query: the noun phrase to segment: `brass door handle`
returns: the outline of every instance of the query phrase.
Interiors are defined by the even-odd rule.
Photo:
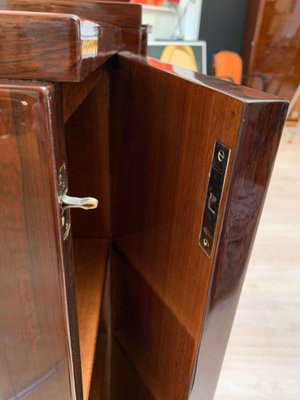
[[[83,198],[68,196],[67,194],[63,194],[60,199],[61,203],[63,209],[76,208],[80,208],[85,210],[89,210],[94,209],[98,207],[98,200],[92,197],[87,197]]]

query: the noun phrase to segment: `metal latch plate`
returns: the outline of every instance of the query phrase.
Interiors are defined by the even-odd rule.
[[[216,140],[211,166],[210,175],[202,221],[202,224],[199,241],[200,245],[210,258],[211,255],[214,242],[215,232],[221,198],[227,170],[228,163],[230,155],[230,149]]]

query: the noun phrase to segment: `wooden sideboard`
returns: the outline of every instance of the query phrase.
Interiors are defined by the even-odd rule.
[[[290,100],[292,99],[299,85],[300,79],[300,0],[249,0],[248,13],[246,23],[242,55],[244,61],[246,81],[247,86],[264,90],[269,93],[286,98]]]
[[[197,400],[209,400],[213,398],[245,274],[248,260],[272,170],[288,105],[286,101],[274,96],[167,65],[145,56],[146,30],[141,25],[141,7],[124,2],[43,1],[14,0],[0,4],[0,293],[0,399],[61,400],[177,400],[194,399],[193,386],[199,387],[202,394]]]

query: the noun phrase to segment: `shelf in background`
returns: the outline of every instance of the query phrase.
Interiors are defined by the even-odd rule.
[[[107,263],[108,251],[108,241],[100,239],[74,239],[74,250],[76,278],[76,290],[79,334],[82,371],[83,391],[84,399],[88,400],[94,361],[98,331],[99,328],[100,314]]]

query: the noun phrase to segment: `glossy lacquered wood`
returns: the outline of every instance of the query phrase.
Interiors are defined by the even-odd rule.
[[[119,50],[129,50],[139,54],[142,50],[142,40],[143,30],[140,25],[141,21],[141,7],[138,5],[122,3],[58,1],[42,2],[35,2],[24,0],[19,0],[0,4],[0,40],[2,44],[0,48],[0,77],[5,78],[30,79],[56,81],[77,82],[82,80]],[[19,68],[22,63],[22,69]]]
[[[250,104],[245,108],[239,132],[239,141],[237,145],[233,168],[230,176],[232,184],[228,193],[227,204],[223,219],[222,229],[220,233],[218,250],[215,257],[213,275],[209,297],[207,303],[206,318],[200,343],[195,384],[197,388],[194,398],[192,391],[191,400],[204,400],[213,398],[217,382],[239,299],[247,268],[248,261],[272,171],[287,110],[287,104],[280,102],[269,103]]]
[[[103,70],[105,68],[99,68],[94,72],[89,74],[87,78],[80,82],[65,82],[61,84],[62,91],[63,105],[63,112],[64,122],[66,123],[71,116],[72,116],[82,103],[97,85],[101,79],[103,75]]]
[[[51,84],[0,82],[0,200],[1,204],[0,211],[1,228],[0,233],[0,270],[1,274],[0,287],[0,329],[1,335],[0,346],[0,399],[29,398],[35,400],[54,398],[73,399],[75,394],[73,371],[73,357],[68,333],[67,312],[67,296],[64,284],[64,276],[69,274],[69,270],[64,270],[56,174],[56,166],[63,154],[63,149],[59,145],[60,151],[53,153],[58,144],[57,138],[61,132],[59,127],[55,91]],[[74,331],[74,341],[77,335]]]
[[[295,310],[299,309],[300,255],[300,213],[294,213],[298,207],[300,192],[300,135],[295,133],[294,127],[285,127],[276,159],[275,166],[249,264],[249,269],[247,273],[221,373],[215,400],[245,400],[249,398],[249,393],[255,393],[255,400],[277,400],[297,398],[300,391],[299,373],[300,369],[300,319],[295,316]]]
[[[112,345],[112,368],[113,372],[112,379],[112,383],[111,400],[119,400],[125,398],[132,399],[155,400],[155,398],[149,391],[143,382],[134,366],[130,361],[124,351],[116,340],[113,340]]]
[[[107,65],[100,68],[93,77],[95,86],[87,97],[69,119],[65,126],[65,133],[68,157],[69,185],[71,194],[84,197],[90,195],[96,197],[99,201],[99,208],[90,212],[82,212],[82,210],[72,210],[72,224],[74,237],[88,238],[109,238],[111,233],[110,222],[110,187],[109,182],[110,178],[109,163],[109,70]],[[69,90],[68,91],[64,85],[63,92],[64,100],[70,97],[77,98]],[[76,88],[76,84],[71,84],[71,88]]]
[[[2,44],[0,48],[0,77],[5,78],[36,79],[55,81],[80,81],[90,72],[94,70],[119,49],[117,27],[104,24],[100,25],[91,21],[87,22],[74,15],[47,13],[42,13],[11,11],[0,11],[0,40]],[[91,24],[86,29],[86,23]]]
[[[100,24],[109,24],[119,28],[118,35],[120,50],[125,50],[132,51],[139,54],[142,50],[141,45],[141,40],[143,33],[143,29],[141,26],[141,5],[135,4],[127,4],[123,2],[111,2],[74,0],[53,0],[49,1],[45,0],[37,2],[32,0],[14,0],[4,5],[0,4],[0,8],[12,10],[30,11],[34,11],[56,13],[64,13],[76,15],[81,18],[95,21]]]
[[[248,17],[245,32],[243,54],[245,63],[246,81],[249,86],[265,90],[269,93],[275,94],[291,100],[299,84],[300,74],[300,1],[280,0],[268,0],[256,1],[249,1]],[[265,84],[259,77],[263,77]]]
[[[95,360],[96,346],[98,334],[101,308],[105,278],[107,268],[108,250],[108,241],[96,239],[76,239],[74,242],[74,251],[76,275],[76,294],[78,317],[81,363],[83,387],[83,395],[84,399],[88,400],[90,391],[92,374]]]
[[[5,183],[0,191],[3,226],[0,247],[4,299],[0,324],[5,339],[2,344],[4,357],[0,358],[0,394],[8,398],[31,396],[32,400],[54,398],[96,400],[127,399],[185,400],[192,389],[195,375],[204,400],[212,399],[245,271],[248,257],[276,151],[287,103],[269,95],[190,72],[130,53],[123,53],[100,66],[106,59],[124,48],[136,53],[145,52],[146,30],[140,26],[140,7],[122,3],[17,0],[0,6],[9,10],[0,13],[4,23],[0,35],[4,42],[0,64],[0,76],[52,80],[63,84],[2,84],[9,94],[2,109],[0,144],[10,144],[1,148],[0,179]],[[210,259],[199,245],[199,237],[213,151],[216,139],[229,147],[231,152],[216,228],[216,236]],[[72,210],[72,229],[67,239],[63,240],[61,210],[58,203],[58,173],[63,164],[67,167],[69,195],[99,197],[99,209],[89,212]],[[97,30],[98,53],[92,58],[95,40],[82,41],[82,28],[87,18]],[[42,373],[57,358],[62,359],[62,367]],[[9,191],[15,194],[17,206],[10,200]],[[73,240],[75,244],[75,273],[73,262]],[[13,50],[6,43],[12,37]],[[15,134],[7,136],[7,126]],[[11,263],[12,277],[6,273]],[[226,322],[220,311],[225,308]]]
[[[44,0],[40,1],[28,0],[10,0],[9,2],[1,3],[0,5],[0,9],[15,11],[30,11],[52,13],[59,13],[76,15],[82,18],[95,21],[99,23],[105,23],[117,26],[131,28],[140,28],[141,22],[141,6],[136,4],[127,4],[123,2],[88,1],[78,0]]]
[[[236,305],[236,298],[232,298],[231,288],[239,286],[246,267],[250,246],[279,139],[287,103],[274,97],[168,66],[150,59],[144,60],[139,57],[123,53],[117,60],[113,68],[112,83],[112,146],[111,150],[112,224],[114,251],[112,259],[113,325],[115,339],[152,397],[158,399],[186,399],[192,386],[198,351],[206,350],[206,343],[199,340],[208,327],[206,317],[210,302],[212,290],[220,284],[223,289],[222,305],[228,303],[227,325],[231,325]],[[209,259],[198,243],[214,144],[217,139],[232,150],[217,222],[215,245]],[[216,319],[212,333],[217,345],[227,341],[227,329],[222,330],[222,319]],[[211,373],[209,382],[202,380],[204,394],[206,386],[215,387],[220,366],[220,353],[211,361],[215,368]],[[224,281],[217,272],[216,262],[224,268],[240,270],[240,275]],[[237,203],[242,193],[249,202],[244,207]],[[245,231],[242,240],[234,242],[231,237]],[[209,392],[204,400],[213,399],[213,391]],[[236,231],[231,231],[234,221],[238,221]],[[230,238],[229,242],[221,235],[226,231]],[[136,399],[143,398],[139,391],[134,392]],[[259,196],[251,195],[254,187]],[[235,258],[235,254],[244,256]]]

